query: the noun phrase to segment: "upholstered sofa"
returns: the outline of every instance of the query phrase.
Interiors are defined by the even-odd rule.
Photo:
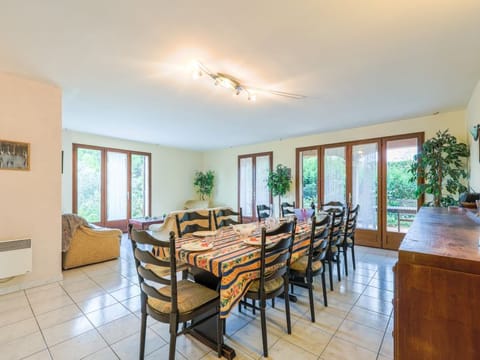
[[[68,250],[62,253],[62,265],[63,269],[68,269],[76,267],[105,261],[118,258],[120,254],[120,242],[122,234],[120,230],[89,225],[93,227],[83,226],[79,226],[73,234]]]

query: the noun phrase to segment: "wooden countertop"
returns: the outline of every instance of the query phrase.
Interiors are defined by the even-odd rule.
[[[480,221],[476,223],[475,215],[462,208],[449,210],[445,208],[426,208],[421,208],[399,248],[399,263],[411,263],[471,273],[480,274],[480,249],[479,245],[480,231]]]

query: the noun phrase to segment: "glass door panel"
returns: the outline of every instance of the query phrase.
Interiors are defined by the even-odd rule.
[[[352,206],[361,205],[361,210],[358,215],[357,228],[361,229],[378,230],[378,143],[371,143],[369,144],[352,145]]]
[[[387,219],[386,223],[388,232],[392,232],[405,233],[411,225],[414,217],[417,211],[417,202],[415,194],[416,184],[409,181],[410,177],[409,170],[413,161],[413,157],[417,154],[417,138],[411,138],[409,139],[392,140],[386,142],[386,152],[387,156],[386,165],[386,190],[387,206],[386,210]]]
[[[313,202],[316,208],[318,208],[318,152],[317,148],[312,150],[307,150],[299,152],[299,180],[300,184],[299,193],[300,203],[296,204],[301,208],[309,208]]]
[[[127,211],[128,193],[128,176],[127,165],[128,163],[127,154],[118,152],[108,151],[107,154],[106,174],[107,178],[107,200],[106,205],[107,213],[106,222],[117,221],[126,221],[128,217]]]
[[[148,156],[139,154],[131,154],[131,192],[130,190],[131,197],[131,218],[135,218],[147,216],[150,216],[149,191],[149,173],[150,165]]]
[[[101,171],[102,167],[102,152],[99,150],[84,148],[78,148],[76,154],[77,154],[76,161],[76,182],[77,187],[76,206],[78,215],[84,218],[89,222],[96,223],[100,223],[102,219],[102,208],[101,204],[102,192],[102,175]]]
[[[254,217],[253,202],[253,157],[247,157],[245,158],[239,158],[239,205],[242,209],[243,216],[249,218]]]
[[[270,200],[270,193],[268,187],[267,188],[268,175],[270,171],[270,156],[256,156],[255,177],[255,210],[257,205],[264,204],[271,207]]]
[[[339,147],[325,148],[324,155],[324,185],[323,204],[332,201],[339,201],[345,204],[346,200],[346,147],[344,146]]]

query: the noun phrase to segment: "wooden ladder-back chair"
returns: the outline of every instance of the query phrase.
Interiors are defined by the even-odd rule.
[[[290,269],[290,283],[293,289],[294,285],[309,289],[309,295],[310,309],[311,315],[311,321],[315,322],[314,300],[313,291],[313,277],[321,275],[324,305],[328,307],[325,274],[325,265],[329,242],[330,227],[331,223],[330,214],[317,221],[316,215],[312,217],[311,235],[308,253],[291,264]]]
[[[344,208],[345,208],[345,206],[342,202],[338,201],[329,201],[329,202],[322,204],[321,205],[320,210],[326,211],[331,213],[333,211],[338,211]]]
[[[347,255],[347,251],[349,247],[351,249],[352,257],[353,269],[356,270],[355,254],[354,250],[355,240],[355,233],[360,206],[359,203],[356,207],[352,208],[347,208],[347,213],[345,219],[344,231],[344,235],[341,250],[343,253],[344,257],[345,275],[348,276]]]
[[[222,209],[213,212],[214,217],[214,221],[216,229],[230,225],[241,224],[243,223],[242,208],[240,208],[238,213],[230,209]],[[237,220],[232,219],[232,216],[236,216]]]
[[[160,322],[169,324],[170,339],[169,360],[175,359],[176,337],[192,330],[192,326],[185,326],[187,322],[204,314],[210,314],[200,321],[195,322],[195,326],[217,316],[217,356],[221,356],[223,341],[223,322],[220,317],[220,304],[218,292],[189,280],[177,280],[176,272],[175,245],[175,233],[170,231],[170,241],[161,241],[154,238],[146,231],[138,231],[132,228],[131,237],[131,242],[141,290],[141,325],[139,359],[143,359],[145,354],[145,344],[147,315]],[[171,256],[167,258],[157,258],[152,251],[153,247],[168,249]],[[179,323],[185,323],[183,328],[179,333],[178,328]]]
[[[271,207],[263,204],[261,204],[256,206],[257,212],[257,216],[258,222],[260,222],[265,219],[270,217],[272,215],[272,211]]]
[[[332,266],[332,262],[335,261],[337,265],[337,273],[338,281],[341,281],[340,258],[340,248],[343,242],[344,219],[345,213],[345,208],[342,208],[329,211],[332,218],[331,223],[329,238],[329,243],[327,255],[327,259],[329,266],[329,273],[330,287],[333,292],[333,281]]]
[[[203,215],[195,211],[186,211],[181,218],[178,213],[176,216],[176,223],[177,227],[178,237],[182,237],[186,234],[191,233],[198,231],[207,231],[212,229],[211,218],[211,211],[208,211],[208,215]],[[208,227],[202,226],[196,223],[189,223],[198,220],[203,220],[208,222]],[[182,224],[186,222],[188,223],[182,229]]]
[[[290,261],[295,234],[296,220],[284,223],[277,228],[267,232],[263,227],[261,237],[262,241],[260,259],[260,278],[251,283],[243,299],[249,299],[253,300],[252,305],[243,300],[239,302],[239,310],[244,306],[259,310],[261,314],[262,340],[263,346],[263,356],[268,357],[267,329],[266,322],[266,300],[274,298],[282,294],[284,295],[286,312],[287,333],[291,335],[291,328],[290,307],[288,290]],[[276,236],[284,234],[275,244],[267,244],[267,237],[272,236]],[[260,307],[256,307],[256,301],[259,301]]]
[[[281,216],[284,217],[289,215],[293,215],[295,214],[294,210],[295,206],[295,202],[293,201],[291,204],[287,202],[282,202],[281,205]]]

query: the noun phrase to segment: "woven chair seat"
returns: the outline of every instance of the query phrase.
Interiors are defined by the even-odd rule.
[[[265,291],[267,294],[275,291],[279,289],[284,286],[284,281],[282,277],[278,277],[267,281],[265,281]],[[260,284],[260,280],[256,280],[251,283],[251,284],[248,290],[249,291],[254,292],[258,292]]]
[[[206,287],[188,280],[182,280],[177,283],[177,294],[178,310],[180,314],[191,312],[212,301],[218,299],[219,295],[217,292]],[[149,306],[160,313],[169,314],[171,311],[171,302],[167,301],[163,301],[149,296],[148,301]],[[171,296],[171,287],[169,286],[158,289],[159,293],[166,296]]]
[[[301,272],[306,272],[308,264],[308,256],[303,256],[296,261],[290,265],[290,269],[294,271]],[[317,271],[321,269],[323,265],[321,261],[317,260],[312,262],[312,271]]]

